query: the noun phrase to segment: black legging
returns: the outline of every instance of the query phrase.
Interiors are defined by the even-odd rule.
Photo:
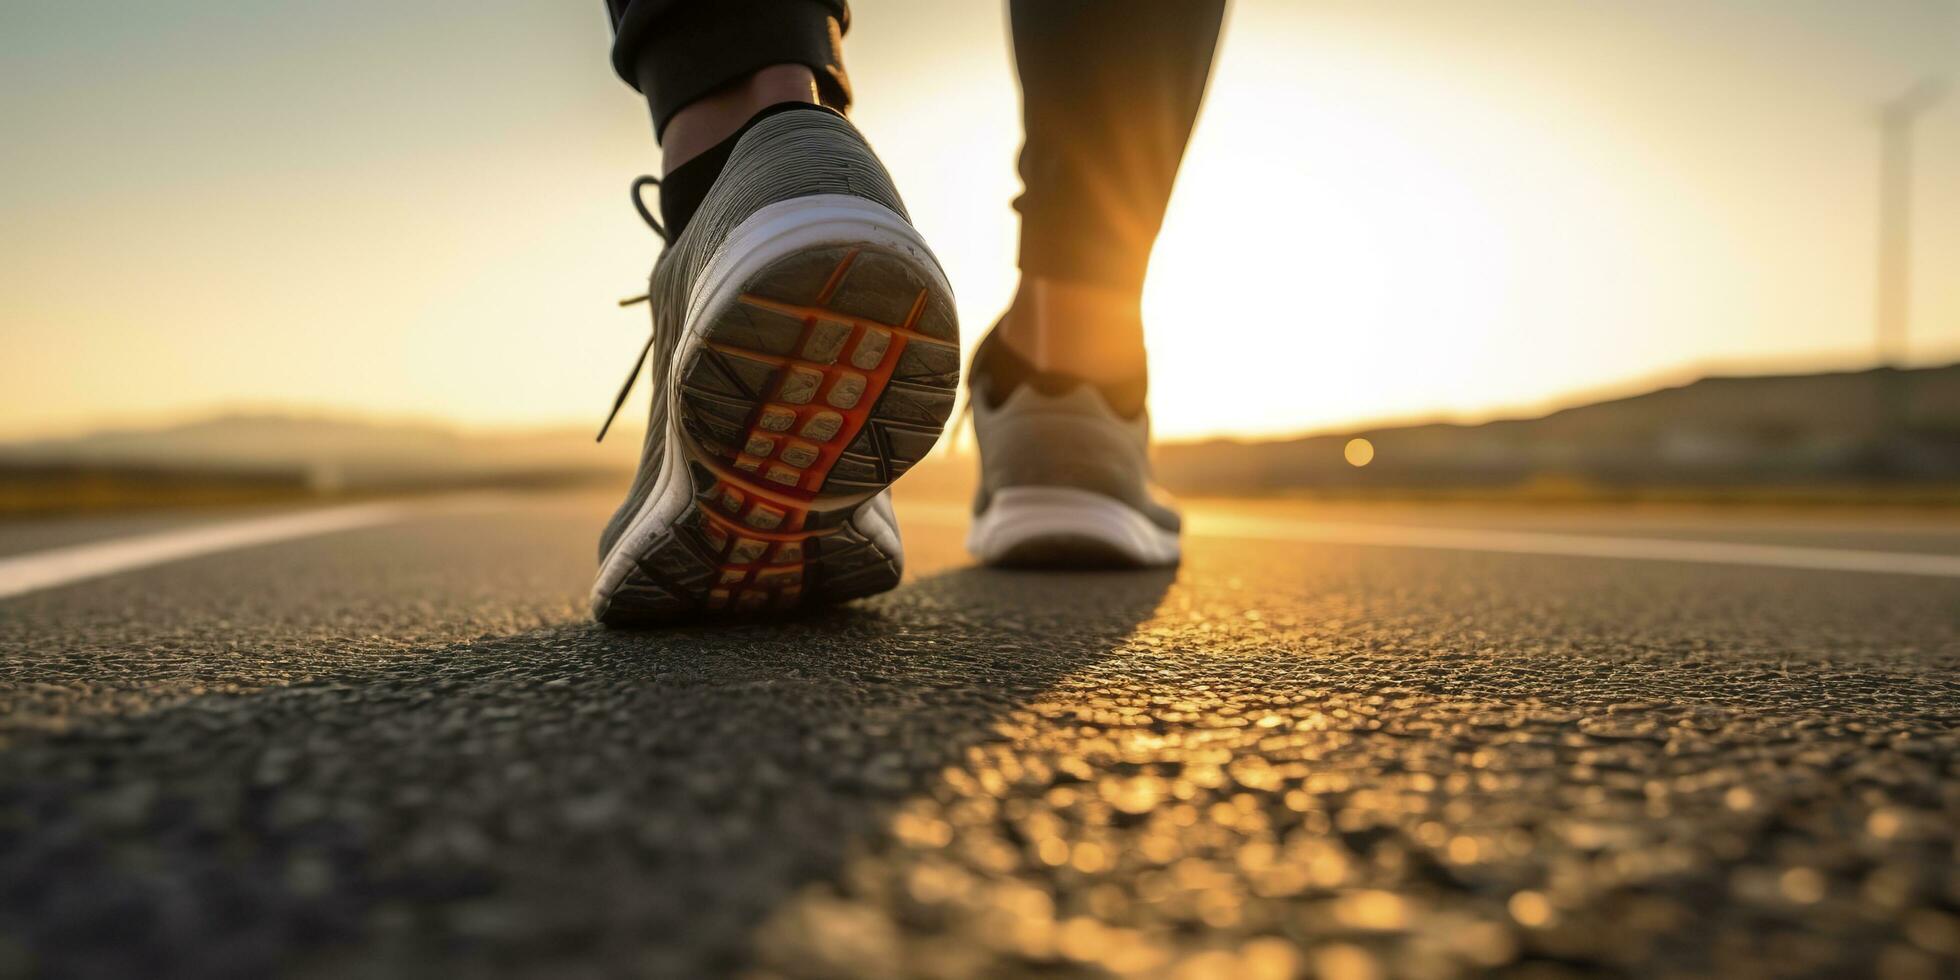
[[[1208,78],[1226,0],[1010,0],[1012,35],[1023,99],[1025,141],[1018,163],[1024,191],[1014,204],[1023,217],[1019,266],[1025,274],[1138,290]],[[846,0],[608,0],[617,34],[613,57],[618,73],[648,96],[658,133],[678,109],[757,70],[773,64],[803,64],[814,70],[823,102],[848,109],[851,88],[842,63],[841,39],[850,24]]]

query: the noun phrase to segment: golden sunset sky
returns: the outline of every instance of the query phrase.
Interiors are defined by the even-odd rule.
[[[1487,417],[1704,369],[1855,367],[1871,364],[1878,149],[1875,107],[1924,76],[1960,77],[1960,3],[1953,0],[1250,0],[1234,6],[1209,96],[1155,260],[1147,298],[1157,432],[1169,438],[1287,433],[1385,419]],[[270,408],[448,420],[472,427],[596,425],[645,333],[644,311],[613,304],[640,289],[657,244],[625,201],[628,181],[659,166],[643,102],[612,75],[603,5],[577,2],[344,0],[298,4],[200,0],[27,1],[0,12],[0,439],[186,418],[221,409]],[[1018,108],[1002,9],[994,3],[860,0],[845,51],[860,100],[854,116],[881,152],[956,285],[969,345],[1004,307],[1013,289]],[[1918,130],[1912,360],[1926,364],[1960,357],[1960,91]]]

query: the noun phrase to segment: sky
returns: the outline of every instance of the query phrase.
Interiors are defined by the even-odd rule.
[[[1879,105],[1924,76],[1960,77],[1960,0],[1247,0],[1232,7],[1209,93],[1154,260],[1145,303],[1156,430],[1162,437],[1265,436],[1399,419],[1498,417],[1711,371],[1841,368],[1872,364]],[[660,166],[643,101],[611,73],[604,5],[506,0],[273,4],[228,0],[20,0],[0,15],[0,439],[178,420],[222,410],[284,409],[451,421],[469,428],[597,424],[645,334],[645,312],[613,303],[640,290],[658,245],[625,200],[630,179]],[[1001,7],[976,0],[859,0],[845,54],[859,99],[853,115],[883,157],[953,281],[969,346],[1006,306],[1014,288],[1019,100]],[[1960,360],[1960,90],[1921,121],[1916,149],[1912,362]]]

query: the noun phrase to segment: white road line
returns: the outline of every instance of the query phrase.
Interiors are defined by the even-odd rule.
[[[1960,578],[1960,556],[1934,554],[1690,540],[1303,520],[1222,514],[1208,509],[1187,515],[1186,532],[1191,536],[1621,559],[1648,560]],[[900,510],[901,523],[965,526],[971,513],[960,506],[923,502],[904,505]]]
[[[1189,533],[1204,536],[1490,552],[1741,565],[1835,571],[1900,574],[1960,578],[1960,556],[1932,554],[1675,539],[1625,537],[1338,522],[1278,520],[1247,516],[1198,514],[1188,524]]]
[[[0,559],[0,599],[157,564],[249,546],[375,525],[401,519],[409,508],[393,502],[342,506],[321,510],[220,523],[48,550]]]

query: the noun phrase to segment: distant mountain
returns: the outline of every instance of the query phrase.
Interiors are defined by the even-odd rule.
[[[1686,385],[1556,411],[1542,417],[1465,425],[1441,423],[1375,427],[1258,443],[1226,440],[1161,446],[1156,453],[1159,477],[1171,490],[1192,495],[1296,491],[1363,492],[1390,489],[1504,489],[1557,479],[1595,487],[1784,485],[1866,483],[1960,487],[1960,364],[1934,368],[1704,379]],[[435,425],[267,414],[237,414],[163,428],[102,431],[75,438],[0,445],[0,484],[9,476],[79,467],[148,468],[171,473],[225,472],[237,478],[294,480],[316,492],[485,483],[552,482],[593,477],[615,479],[636,460],[641,433],[625,428],[595,447],[587,430],[559,429],[476,434]],[[961,495],[971,486],[972,459],[933,457],[902,485],[909,496]],[[1343,450],[1354,437],[1370,441],[1375,457],[1364,468],[1348,464]]]
[[[1224,440],[1160,447],[1157,466],[1164,485],[1184,493],[1228,493],[1298,489],[1508,487],[1548,478],[1569,478],[1597,486],[1859,483],[1944,483],[1960,486],[1960,364],[1942,367],[1776,376],[1722,377],[1557,411],[1539,418],[1461,425],[1442,423],[1366,429],[1255,443]],[[1351,466],[1343,453],[1353,438],[1368,439],[1375,456],[1365,467]]]
[[[594,446],[590,433],[565,428],[475,435],[432,424],[370,422],[340,418],[255,414],[231,415],[162,428],[109,430],[76,437],[0,446],[0,465],[82,464],[123,467],[153,467],[163,470],[221,470],[230,472],[296,474],[319,490],[608,473],[630,466],[639,445],[636,431],[617,431],[601,446]]]

